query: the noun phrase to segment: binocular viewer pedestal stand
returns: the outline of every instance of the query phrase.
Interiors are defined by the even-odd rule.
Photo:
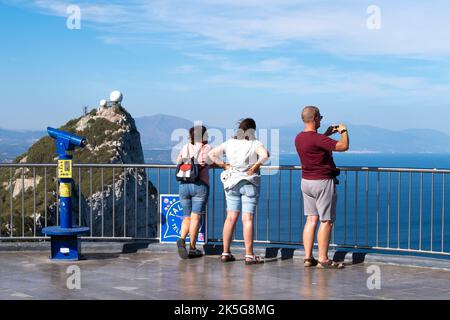
[[[43,233],[51,237],[51,254],[50,258],[56,260],[79,260],[81,257],[81,241],[79,236],[91,230],[87,227],[81,227],[63,228],[59,226],[54,226],[43,229]]]
[[[41,231],[51,238],[51,260],[79,260],[81,257],[81,242],[79,236],[87,232],[91,229],[87,227],[72,227],[72,194],[73,176],[72,172],[73,164],[72,162],[73,156],[66,153],[72,151],[77,147],[83,148],[86,144],[86,139],[74,135],[69,133],[57,130],[52,128],[47,128],[49,135],[56,140],[56,150],[59,157],[58,162],[58,173],[59,183],[58,185],[60,226],[54,226],[45,228]]]

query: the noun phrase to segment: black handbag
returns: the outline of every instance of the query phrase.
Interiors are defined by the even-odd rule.
[[[201,168],[201,166],[196,159],[203,148],[203,145],[194,157],[189,158],[189,145],[187,148],[187,159],[182,159],[181,163],[177,164],[176,174],[176,178],[178,182],[187,183],[194,183],[198,181]]]

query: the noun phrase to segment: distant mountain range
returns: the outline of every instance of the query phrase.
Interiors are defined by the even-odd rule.
[[[41,138],[47,134],[43,131],[20,131],[1,129],[0,127],[0,162],[10,162],[23,153],[26,152],[31,145]]]
[[[450,136],[437,130],[427,129],[412,129],[397,131],[368,126],[348,124],[349,135],[351,144],[350,152],[367,153],[396,153],[400,154],[415,153],[450,153]],[[300,124],[296,125],[285,126],[280,128],[280,138],[281,150],[288,153],[295,152],[293,145],[293,140],[298,133],[302,128]],[[318,131],[323,133],[329,125],[325,125]],[[340,139],[339,135],[335,135],[331,138]]]
[[[441,154],[450,153],[450,135],[436,130],[426,129],[390,130],[369,126],[348,124],[351,143],[351,152],[364,153],[437,153]],[[169,162],[172,147],[178,144],[179,140],[171,141],[172,133],[177,129],[188,129],[193,126],[193,122],[183,118],[160,114],[135,119],[136,125],[141,135],[141,140],[144,151],[146,162]],[[17,131],[0,129],[0,162],[9,162],[27,150],[34,143],[47,133],[43,131]],[[278,127],[280,135],[280,153],[295,153],[294,142],[295,137],[302,129],[302,125],[298,123]],[[209,128],[219,129],[225,136],[225,129],[210,126],[205,124]],[[318,131],[322,132],[326,130],[327,126],[326,124]],[[338,139],[338,134],[333,138]]]
[[[351,143],[351,152],[370,153],[399,153],[403,154],[408,153],[450,153],[450,136],[437,130],[428,129],[390,130],[369,126],[348,124]],[[136,118],[137,127],[140,132],[144,151],[162,149],[168,150],[178,143],[178,141],[171,141],[171,135],[174,130],[179,128],[188,129],[193,126],[193,122],[182,118],[160,114],[147,117]],[[279,129],[280,137],[280,151],[283,153],[295,153],[294,140],[296,136],[302,129],[302,124],[298,123],[274,128]],[[325,123],[319,131],[324,132],[328,126]],[[213,127],[220,130],[225,134],[225,129]],[[336,135],[332,137],[339,140],[339,135]],[[207,124],[206,127],[213,128]]]

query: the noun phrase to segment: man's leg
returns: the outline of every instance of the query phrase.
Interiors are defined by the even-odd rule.
[[[333,222],[331,221],[321,221],[318,234],[319,257],[319,262],[324,262],[328,261],[328,254],[329,244],[331,232],[333,226]]]
[[[254,255],[253,248],[253,240],[254,227],[253,223],[254,219],[253,214],[249,213],[243,213],[242,217],[243,227],[243,231],[245,246],[246,255]]]
[[[307,220],[304,228],[303,235],[303,239],[305,254],[305,259],[309,259],[313,257],[313,250],[315,233],[319,218],[319,216],[307,216]]]
[[[319,262],[325,262],[329,260],[328,256],[329,244],[331,236],[331,232],[333,227],[336,215],[337,197],[336,189],[334,180],[330,180],[324,183],[323,190],[320,194],[317,204],[319,211],[320,221],[321,221],[318,234],[319,256]]]
[[[192,213],[191,216],[191,221],[189,230],[190,238],[190,249],[192,250],[196,249],[196,244],[199,231],[199,229],[200,223],[202,218],[200,214],[194,213]]]
[[[227,211],[227,217],[224,224],[223,233],[223,239],[224,253],[230,253],[231,251],[231,243],[234,231],[239,215],[239,211]]]
[[[190,229],[191,221],[191,217],[185,216],[183,219],[182,225],[181,228],[181,233],[180,238],[184,240],[186,239]]]

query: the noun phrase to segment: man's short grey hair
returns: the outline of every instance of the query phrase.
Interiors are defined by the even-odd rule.
[[[302,112],[302,119],[304,123],[309,123],[314,121],[316,117],[320,114],[320,111],[318,107],[314,106],[305,106]]]

